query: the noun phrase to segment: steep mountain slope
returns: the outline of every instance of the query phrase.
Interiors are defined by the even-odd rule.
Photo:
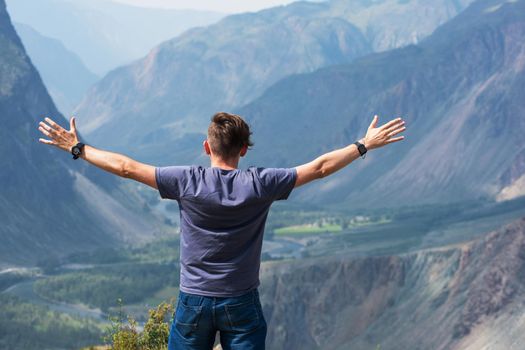
[[[120,65],[125,64],[145,55],[152,47],[179,34],[188,28],[211,24],[222,18],[224,14],[202,11],[158,9],[136,7],[105,0],[7,0],[8,9],[14,21],[29,25],[45,36],[58,39],[70,50],[76,53],[91,71],[100,76]]]
[[[396,350],[415,349],[521,349],[524,343],[525,310],[523,306],[525,287],[523,276],[525,269],[525,217],[473,242],[451,247],[426,250],[404,255],[362,258],[343,256],[262,266],[261,297],[264,310],[269,325],[268,349],[325,349],[375,349],[379,343],[382,349]]]
[[[283,80],[271,88],[259,99],[236,111],[248,118],[255,130],[254,139],[256,147],[252,152],[251,162],[277,166],[293,166],[310,160],[323,152],[352,143],[364,135],[374,113],[380,114],[380,124],[401,114],[408,123],[404,141],[371,152],[364,161],[359,159],[348,168],[307,188],[297,191],[300,198],[321,201],[347,200],[349,206],[415,204],[498,196],[503,189],[518,181],[525,172],[524,160],[525,148],[523,111],[525,104],[525,0],[511,2],[491,0],[480,0],[419,45],[365,57],[354,64],[337,66]]]
[[[118,243],[127,240],[138,240],[155,232],[156,228],[137,214],[141,208],[128,194],[119,189],[119,182],[81,162],[73,162],[70,156],[56,149],[39,143],[38,121],[45,116],[51,116],[65,127],[68,123],[57,111],[38,74],[28,58],[7,14],[4,0],[0,0],[0,116],[2,123],[0,130],[0,146],[2,165],[0,176],[0,241],[0,263],[32,264],[41,259]],[[89,179],[94,179],[104,187],[98,187]],[[121,204],[126,196],[129,208]]]
[[[89,87],[100,78],[87,69],[79,57],[74,53],[65,48],[59,40],[54,39],[43,36],[31,27],[27,25],[19,23],[15,23],[15,28],[32,62],[39,72],[49,93],[59,110],[63,113],[70,115],[74,108],[80,101]]]
[[[135,155],[158,161],[195,162],[200,152],[200,140],[212,113],[246,103],[257,97],[269,86],[285,76],[296,73],[309,72],[324,66],[348,62],[371,51],[371,46],[365,35],[351,23],[357,19],[363,31],[376,47],[383,49],[405,44],[429,33],[438,25],[458,12],[466,1],[439,0],[433,6],[436,10],[424,17],[416,15],[428,8],[427,2],[414,0],[406,2],[389,1],[338,1],[318,3],[299,2],[258,12],[231,16],[210,27],[192,30],[155,48],[146,58],[111,72],[88,93],[76,112],[80,121],[86,121],[88,135],[96,144],[118,150],[128,150]],[[395,20],[390,20],[392,12],[396,13]]]

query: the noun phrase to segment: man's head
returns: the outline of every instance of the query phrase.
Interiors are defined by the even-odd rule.
[[[248,125],[240,116],[223,112],[219,112],[212,117],[208,130],[208,138],[204,143],[204,147],[207,154],[212,155],[224,161],[235,159],[246,154],[248,147],[254,146],[250,139],[251,132]]]

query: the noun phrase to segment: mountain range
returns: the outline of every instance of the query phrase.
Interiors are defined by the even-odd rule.
[[[525,146],[520,132],[524,127],[519,111],[523,109],[523,1],[493,1],[476,2],[417,44],[373,54],[381,40],[351,24],[348,13],[374,13],[373,9],[396,6],[389,2],[355,2],[297,3],[254,13],[230,16],[209,27],[192,30],[158,47],[142,60],[112,72],[91,89],[77,109],[79,123],[94,144],[159,164],[208,163],[200,147],[209,116],[218,110],[231,110],[245,117],[252,126],[256,145],[240,165],[296,166],[332,149],[348,145],[363,136],[374,114],[380,114],[380,123],[404,115],[408,128],[405,141],[369,153],[367,158],[316,184],[296,190],[291,198],[319,203],[343,202],[349,206],[387,206],[481,199],[509,199],[525,194]],[[421,2],[395,2],[414,21]],[[388,28],[376,17],[367,24],[381,23],[381,28]],[[444,1],[440,7],[450,9],[450,3]]]
[[[525,129],[521,115],[525,98],[524,53],[525,1],[479,0],[419,44],[357,58],[357,51],[373,50],[368,40],[351,24],[330,17],[327,21],[308,17],[337,3],[300,3],[252,14],[230,16],[215,26],[192,30],[153,51],[147,72],[140,71],[148,60],[137,62],[135,73],[152,99],[143,100],[133,94],[123,94],[121,89],[136,90],[135,81],[112,77],[133,72],[133,66],[119,69],[107,76],[95,90],[107,83],[114,88],[107,92],[129,109],[129,119],[118,121],[112,113],[101,129],[92,129],[88,141],[96,135],[107,142],[162,164],[198,160],[202,135],[195,127],[201,123],[188,117],[163,128],[162,114],[151,113],[146,119],[134,103],[165,108],[152,90],[155,78],[171,87],[170,70],[160,69],[177,63],[170,54],[180,49],[180,56],[189,55],[183,62],[191,65],[203,47],[192,38],[222,26],[231,29],[231,38],[225,34],[223,45],[234,42],[235,29],[253,23],[255,37],[273,38],[264,24],[273,23],[276,31],[286,22],[290,32],[309,38],[322,28],[342,35],[333,49],[355,51],[355,61],[281,79],[250,104],[232,109],[248,119],[254,132],[256,146],[243,161],[271,166],[293,166],[309,160],[323,152],[345,145],[362,136],[375,112],[385,121],[387,116],[404,115],[409,127],[404,141],[369,153],[367,158],[323,181],[292,193],[292,198],[319,203],[335,203],[343,201],[347,206],[417,204],[480,198],[507,199],[524,194],[525,148],[521,131]],[[56,117],[64,125],[68,124],[57,111],[15,33],[4,7],[2,11],[2,48],[0,62],[0,107],[5,124],[0,141],[6,171],[2,172],[3,187],[0,199],[4,242],[0,251],[6,262],[32,262],[52,250],[58,254],[129,239],[138,240],[157,229],[142,215],[154,215],[146,211],[137,216],[148,205],[134,192],[127,192],[119,179],[83,164],[66,161],[69,156],[38,143],[37,122],[47,115]],[[325,45],[330,32],[323,32],[312,47]],[[294,22],[313,29],[308,35],[294,29]],[[243,45],[249,44],[250,30],[241,33]],[[268,84],[278,72],[264,72]],[[320,61],[334,57],[321,49]],[[233,100],[250,99],[247,92],[240,93]],[[171,131],[178,124],[184,131]],[[80,115],[79,130],[83,133],[82,119]],[[191,87],[191,73],[185,82]],[[208,44],[220,46],[216,39]],[[188,46],[197,51],[188,53]]]
[[[425,204],[478,199],[503,200],[525,195],[525,108],[525,0],[478,0],[456,16],[468,2],[443,1],[425,5],[436,16],[424,17],[424,1],[333,1],[326,3],[300,3],[255,13],[231,16],[210,27],[193,29],[155,48],[146,58],[112,72],[91,90],[78,109],[78,125],[83,141],[163,164],[205,161],[199,155],[206,117],[218,109],[229,109],[246,117],[254,132],[255,147],[242,162],[267,166],[294,166],[362,137],[374,114],[379,114],[381,123],[401,114],[408,125],[405,141],[373,151],[338,174],[293,191],[290,199],[357,208]],[[523,335],[525,283],[525,217],[472,241],[436,246],[444,234],[438,226],[425,241],[424,249],[401,254],[333,254],[319,258],[264,262],[261,268],[261,300],[269,326],[268,349],[342,350],[351,349],[522,349],[525,339]],[[124,186],[124,181],[79,161],[73,161],[69,154],[39,143],[38,121],[49,115],[65,127],[69,123],[57,110],[10,21],[4,1],[0,0],[0,152],[3,167],[0,173],[0,268],[13,264],[30,264],[79,251],[144,240],[164,230],[144,199]],[[454,229],[446,234],[461,236]]]
[[[325,68],[310,74],[297,75],[284,79],[267,90],[262,97],[235,111],[247,117],[255,131],[254,138],[256,146],[252,152],[251,161],[274,166],[293,166],[310,160],[323,152],[349,144],[364,136],[374,114],[378,114],[380,124],[400,115],[404,117],[407,127],[405,140],[371,152],[366,158],[313,186],[298,191],[297,198],[322,202],[344,201],[348,206],[417,204],[478,199],[506,199],[525,194],[523,183],[525,147],[523,110],[525,103],[525,1],[479,0],[419,44],[364,57],[351,64]]]
[[[69,128],[68,123],[58,112],[45,88],[39,75],[27,55],[10,21],[4,0],[0,0],[0,91],[0,117],[3,125],[0,131],[0,144],[2,167],[0,174],[0,220],[3,224],[0,228],[0,266],[12,264],[32,265],[42,259],[57,258],[79,251],[129,242],[140,242],[160,232],[160,226],[154,224],[152,215],[143,211],[144,205],[142,198],[135,198],[121,188],[121,181],[81,162],[74,162],[69,154],[39,142],[38,122],[48,115],[63,126]]]
[[[69,50],[78,55],[89,70],[100,76],[122,64],[127,64],[143,56],[154,46],[179,34],[188,28],[210,24],[215,22],[224,16],[220,13],[205,11],[183,10],[138,7],[106,0],[7,0],[8,9],[13,21],[29,25],[44,36],[59,40]]]
[[[164,163],[202,162],[200,144],[211,115],[220,110],[229,110],[249,102],[261,95],[269,86],[292,74],[310,72],[329,65],[348,63],[375,50],[385,50],[417,41],[429,34],[439,25],[460,12],[470,1],[439,0],[430,7],[426,1],[345,1],[335,0],[327,2],[298,2],[257,12],[229,16],[214,25],[190,30],[179,36],[158,46],[142,59],[113,71],[107,75],[89,91],[74,113],[91,141],[100,146],[128,153],[136,157]]]

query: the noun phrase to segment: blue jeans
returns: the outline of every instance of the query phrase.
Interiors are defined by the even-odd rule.
[[[214,344],[216,332],[220,332],[220,342],[223,350],[264,350],[267,330],[267,324],[263,315],[258,290],[256,289],[237,297],[211,297],[191,294],[180,291],[178,301],[170,331],[168,350],[211,350]]]

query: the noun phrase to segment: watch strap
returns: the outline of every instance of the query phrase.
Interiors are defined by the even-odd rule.
[[[85,144],[81,142],[80,142],[73,146],[71,150],[71,154],[73,155],[73,159],[77,159],[82,155]],[[78,150],[78,152],[75,151]]]
[[[353,143],[356,145],[359,152],[360,156],[364,159],[367,152],[367,150],[366,146],[358,141],[357,141]]]

